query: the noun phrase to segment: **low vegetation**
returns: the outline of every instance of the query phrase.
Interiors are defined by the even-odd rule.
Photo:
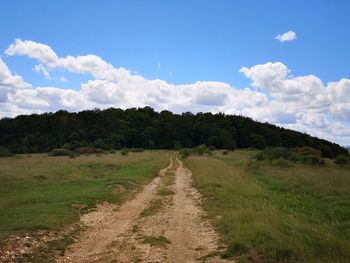
[[[152,246],[167,246],[165,245],[170,244],[170,242],[166,237],[162,236],[146,236],[145,238],[144,236],[143,242],[144,244],[148,244]]]
[[[65,156],[74,157],[75,155],[76,154],[72,151],[65,149],[54,149],[47,155],[55,157],[58,156]]]
[[[349,156],[341,155],[339,155],[334,161],[334,163],[340,166],[350,165],[350,160]]]
[[[319,156],[321,155],[320,150],[309,147],[305,147],[299,148],[289,149],[282,147],[274,147],[272,148],[268,148],[256,154],[255,158],[260,161],[268,160],[272,163],[287,163],[286,160],[293,162],[300,162],[304,164],[313,165],[317,165],[322,166],[325,164],[325,160]]]
[[[62,150],[60,149],[56,158],[50,157],[45,154],[19,155],[15,157],[0,159],[0,240],[12,233],[20,233],[46,229],[59,229],[77,220],[79,213],[93,207],[98,202],[105,201],[121,203],[131,194],[134,190],[151,181],[161,168],[165,167],[169,160],[170,153],[165,151],[130,153],[127,157],[119,154],[89,155],[80,155],[73,159],[62,155]]]
[[[164,204],[161,199],[157,198],[154,198],[150,203],[148,207],[147,207],[142,211],[141,216],[144,217],[152,216],[159,212],[162,208]]]
[[[0,146],[0,158],[3,157],[10,157],[14,155],[7,149],[7,148]]]
[[[254,158],[259,153],[253,150],[249,151],[236,150],[225,155],[218,151],[211,156],[190,156],[185,161],[186,165],[192,170],[195,186],[200,190],[204,197],[203,206],[227,245],[227,249],[221,256],[226,257],[232,257],[238,262],[348,262],[350,255],[350,234],[349,230],[350,220],[350,168],[337,165],[327,159],[322,167],[306,165],[301,162],[291,160],[283,148],[262,153],[269,159],[271,155],[277,158],[266,161],[259,161]],[[315,152],[311,152],[303,156],[315,156]]]
[[[79,154],[100,154],[104,151],[102,149],[94,147],[79,147],[74,150],[74,151]]]
[[[179,153],[181,158],[185,158],[191,155],[210,155],[211,153],[211,151],[206,145],[202,144],[203,145],[199,145],[193,148],[184,148],[179,150]]]
[[[127,155],[128,154],[130,150],[127,148],[123,148],[121,151],[122,156],[123,155]]]

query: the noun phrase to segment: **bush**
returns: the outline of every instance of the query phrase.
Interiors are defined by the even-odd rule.
[[[99,154],[103,152],[103,150],[99,148],[91,147],[80,147],[75,149],[75,152],[81,154]]]
[[[323,166],[325,163],[325,161],[321,158],[319,156],[313,155],[306,155],[301,159],[302,163],[312,165],[316,165]]]
[[[321,157],[321,151],[318,149],[317,149],[310,147],[300,147],[302,148],[297,148],[296,152],[301,155],[305,156],[306,155],[310,155],[317,156]]]
[[[127,148],[123,148],[121,151],[122,156],[123,155],[127,155],[129,153],[129,149]]]
[[[186,158],[191,155],[192,152],[191,149],[187,148],[184,148],[180,150],[179,153],[182,159]]]
[[[67,143],[65,143],[61,148],[63,149],[72,150],[72,148],[71,144]]]
[[[66,149],[59,148],[57,149],[53,149],[49,154],[49,156],[55,156],[53,157],[60,156],[66,156],[73,157],[75,156],[74,152],[71,151]]]
[[[131,148],[131,152],[142,152],[145,150],[142,148]]]
[[[211,152],[209,148],[205,145],[200,145],[191,149],[189,148],[184,148],[179,151],[180,156],[184,159],[185,158],[193,154],[199,155],[210,154],[211,154]]]
[[[211,153],[209,148],[206,145],[202,144],[203,145],[199,145],[193,148],[192,151],[195,154],[202,155],[206,154],[210,154]]]
[[[273,160],[282,158],[286,159],[290,159],[292,156],[291,151],[288,149],[284,147],[272,147],[274,148],[269,148],[262,151],[256,155],[256,159],[259,160]]]
[[[340,165],[344,165],[350,162],[350,158],[348,156],[342,155],[338,155],[334,161],[335,164]]]
[[[14,155],[6,148],[1,146],[0,146],[0,157],[10,157]]]
[[[209,149],[210,151],[214,151],[216,149],[215,146],[211,145],[210,144]]]

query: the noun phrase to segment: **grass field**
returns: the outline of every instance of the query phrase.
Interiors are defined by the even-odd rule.
[[[273,163],[248,161],[257,152],[251,151],[237,151],[223,156],[219,151],[210,157],[192,156],[186,159],[186,164],[193,172],[195,186],[201,191],[205,198],[203,206],[221,234],[228,247],[222,256],[235,258],[237,262],[350,262],[350,169],[340,168],[329,162],[323,167],[281,162]]]
[[[148,151],[140,153],[133,153],[123,156],[119,153],[111,154],[92,155],[88,156],[83,155],[75,158],[63,157],[49,157],[45,154],[21,155],[14,157],[0,159],[0,240],[10,234],[43,229],[58,229],[77,220],[79,213],[86,209],[93,207],[97,202],[106,201],[119,203],[129,196],[134,190],[151,181],[161,168],[166,167],[169,161],[170,152],[164,151]]]

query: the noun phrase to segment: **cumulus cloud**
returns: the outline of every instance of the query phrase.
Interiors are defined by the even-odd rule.
[[[50,68],[60,68],[76,73],[86,73],[91,75],[95,78],[100,79],[106,79],[112,81],[116,81],[121,76],[126,75],[129,73],[126,69],[122,68],[117,69],[99,57],[95,55],[75,56],[59,57],[49,46],[39,43],[34,42],[29,40],[23,41],[17,38],[14,43],[13,43],[6,49],[5,54],[11,56],[15,55],[26,56],[37,60],[41,63]],[[39,66],[42,70],[43,65]]]
[[[275,38],[276,39],[280,41],[280,42],[291,41],[295,40],[297,38],[296,33],[292,31],[288,31],[288,32],[282,34],[278,34]]]
[[[0,86],[12,87],[21,88],[30,87],[32,86],[28,83],[24,82],[21,76],[14,74],[12,74],[7,66],[1,58],[0,59]]]
[[[24,82],[24,81],[21,76],[14,74],[11,73],[11,72],[3,60],[0,57],[0,104],[5,103],[9,100],[9,95],[19,88],[29,88],[32,86],[28,83]]]
[[[5,54],[10,55],[8,56],[17,55],[25,55],[31,58],[37,59],[38,60],[42,63],[51,67],[57,64],[58,60],[58,58],[56,54],[49,46],[39,43],[28,40],[24,41],[20,40],[21,39],[16,39],[14,43],[13,43],[6,49]]]
[[[27,113],[53,111],[60,109],[77,110],[114,107],[124,108],[150,106],[158,110],[166,109],[176,112],[190,111],[195,112],[220,112],[245,115],[264,122],[271,122],[284,127],[294,129],[324,138],[342,143],[350,139],[350,135],[347,131],[350,125],[350,80],[344,79],[326,84],[316,75],[292,76],[287,66],[280,62],[269,62],[249,67],[243,67],[239,70],[243,75],[251,80],[251,85],[243,89],[236,88],[227,83],[216,81],[199,81],[194,83],[177,85],[158,79],[150,80],[123,68],[117,68],[95,55],[73,56],[59,57],[49,46],[31,41],[16,40],[6,51],[7,55],[23,55],[33,58],[39,62],[35,70],[45,75],[56,69],[62,69],[75,73],[92,75],[91,79],[82,84],[77,90],[65,89],[54,87],[37,87],[33,88],[19,76],[11,73],[4,62],[0,59],[0,82],[11,86],[11,91],[0,84],[0,116],[13,116]]]

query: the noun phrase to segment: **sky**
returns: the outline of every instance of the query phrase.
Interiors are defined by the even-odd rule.
[[[157,110],[170,110],[176,113],[187,112],[220,112],[243,115],[261,121],[300,131],[344,145],[350,145],[350,15],[350,1],[308,0],[223,1],[190,0],[184,1],[139,0],[121,1],[104,0],[74,1],[29,1],[1,0],[0,6],[0,117],[12,117],[22,114],[49,112],[60,110],[77,111],[86,109],[115,107],[122,108],[151,106]]]

